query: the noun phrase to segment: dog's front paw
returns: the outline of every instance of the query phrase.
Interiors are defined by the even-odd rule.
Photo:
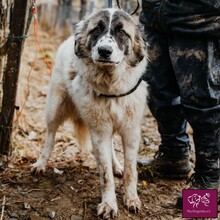
[[[31,171],[33,174],[44,173],[46,170],[46,162],[42,161],[44,160],[38,159],[37,162],[31,165]]]
[[[125,195],[124,200],[124,204],[127,209],[131,212],[137,214],[141,208],[141,202],[138,196],[136,197],[126,197]]]
[[[103,219],[115,218],[117,216],[118,208],[116,202],[115,202],[111,204],[110,204],[106,202],[103,202],[99,204],[98,207],[97,215],[101,217]]]

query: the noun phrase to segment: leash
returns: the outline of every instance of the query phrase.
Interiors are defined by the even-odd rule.
[[[140,6],[139,0],[137,0],[137,5],[136,9],[129,15],[134,15],[138,10]]]
[[[137,5],[135,9],[130,15],[134,15],[138,10],[140,6],[139,0],[137,0]],[[121,0],[116,0],[117,5],[119,9],[122,9],[121,2]],[[108,5],[111,9],[112,7],[112,0],[108,0]]]

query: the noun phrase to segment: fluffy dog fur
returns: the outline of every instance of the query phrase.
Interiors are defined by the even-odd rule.
[[[75,37],[71,37],[64,42],[60,47],[58,51],[49,90],[46,108],[46,119],[48,131],[46,138],[46,143],[42,153],[36,163],[32,165],[32,171],[35,172],[45,171],[47,162],[51,153],[54,143],[55,134],[59,125],[69,118],[75,126],[75,132],[80,145],[85,151],[89,151],[90,141],[90,137],[100,173],[102,200],[98,207],[98,214],[104,218],[115,217],[118,211],[114,182],[113,171],[117,174],[123,174],[124,184],[124,204],[131,211],[136,212],[140,209],[141,203],[137,194],[137,178],[136,163],[140,139],[140,131],[141,123],[146,102],[147,86],[145,82],[140,80],[146,69],[147,64],[147,60],[145,43],[138,28],[132,18],[122,10],[107,9],[100,11],[79,23],[76,29]],[[116,158],[112,144],[112,136],[116,132],[121,136],[123,145],[124,155],[124,170]]]

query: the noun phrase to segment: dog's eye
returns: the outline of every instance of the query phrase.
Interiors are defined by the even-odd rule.
[[[96,33],[101,33],[101,31],[102,31],[100,27],[96,27],[95,30]]]
[[[123,36],[126,34],[124,30],[122,29],[121,29],[118,31],[118,35],[122,37]]]

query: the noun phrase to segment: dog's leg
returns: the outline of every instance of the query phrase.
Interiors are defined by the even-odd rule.
[[[113,141],[112,139],[112,157],[113,169],[114,175],[121,178],[122,176],[123,178],[123,174],[124,170],[117,158],[115,152]]]
[[[51,154],[54,144],[55,135],[57,128],[52,128],[54,129],[48,128],[47,134],[46,136],[46,140],[45,147],[44,147],[42,152],[36,163],[33,164],[31,170],[34,174],[35,173],[45,172],[46,168],[47,162]]]
[[[122,138],[124,150],[124,155],[125,159],[124,166],[124,188],[125,192],[124,197],[124,201],[125,207],[127,207],[129,211],[136,213],[138,212],[138,211],[141,207],[141,203],[139,198],[137,194],[137,170],[136,166],[138,153],[140,136],[140,129],[134,126],[130,126],[133,128],[127,128],[123,135],[122,133]]]
[[[64,121],[65,117],[65,112],[66,106],[62,94],[56,95],[55,90],[51,90],[53,89],[51,88],[48,99],[47,98],[46,115],[47,132],[45,146],[41,154],[36,163],[33,164],[31,170],[34,173],[45,172],[46,168],[47,162],[51,154],[52,150],[54,146],[54,141],[56,132],[60,124]]]
[[[102,195],[102,201],[98,206],[97,215],[102,217],[104,219],[113,218],[117,215],[118,209],[115,192],[114,180],[112,168],[112,146],[111,137],[109,137],[109,135],[104,134],[100,134],[91,129],[91,135],[93,146],[94,154],[96,158],[99,169],[100,175],[100,179]]]

